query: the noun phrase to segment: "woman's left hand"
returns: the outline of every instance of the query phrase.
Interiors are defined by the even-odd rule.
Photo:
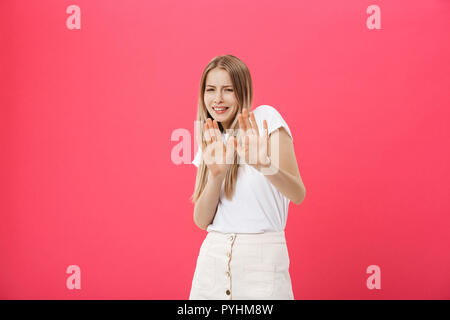
[[[271,163],[271,159],[268,155],[268,128],[266,120],[263,120],[263,126],[264,130],[262,135],[260,136],[256,121],[253,112],[250,112],[250,119],[246,108],[243,109],[242,116],[239,112],[238,118],[240,129],[241,138],[236,150],[241,159],[242,159],[249,165],[260,171],[261,169],[270,167]]]

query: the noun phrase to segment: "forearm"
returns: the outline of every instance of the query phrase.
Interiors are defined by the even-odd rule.
[[[213,221],[216,211],[219,200],[220,192],[222,184],[224,177],[215,177],[209,172],[208,180],[204,190],[195,205],[194,212],[194,220],[197,226],[202,229],[205,230],[209,224]]]
[[[262,169],[266,171],[258,170],[263,173],[266,178],[270,181],[272,185],[286,197],[291,201],[296,204],[300,204],[305,197],[306,190],[301,180],[297,177],[280,168],[278,168],[273,164],[271,164],[270,168]]]

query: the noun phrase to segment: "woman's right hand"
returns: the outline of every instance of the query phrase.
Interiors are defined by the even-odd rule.
[[[224,178],[229,167],[233,164],[234,156],[237,144],[237,140],[232,136],[229,137],[226,145],[224,144],[221,133],[216,120],[212,121],[211,118],[208,118],[204,127],[205,140],[207,145],[205,150],[203,151],[202,156],[211,174],[215,177]]]

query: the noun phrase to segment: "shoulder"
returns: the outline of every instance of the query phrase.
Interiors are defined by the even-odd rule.
[[[266,120],[268,127],[268,131],[269,135],[274,131],[279,128],[284,127],[289,135],[292,136],[290,129],[285,120],[280,113],[275,107],[268,105],[261,105],[254,109],[253,111],[258,128],[263,128],[263,120]]]
[[[268,115],[279,114],[279,113],[275,107],[268,105],[261,105],[254,109],[253,111],[256,117],[257,113],[259,115]]]
[[[265,120],[269,123],[270,122],[279,122],[286,123],[279,111],[274,107],[270,105],[261,105],[256,108],[253,111],[255,118],[258,122],[264,120]]]

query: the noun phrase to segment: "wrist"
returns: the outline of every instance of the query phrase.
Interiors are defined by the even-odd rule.
[[[260,164],[258,165],[256,169],[261,173],[264,175],[272,175],[277,173],[278,172],[278,168],[275,166],[269,156],[268,158],[268,163],[264,165]]]

